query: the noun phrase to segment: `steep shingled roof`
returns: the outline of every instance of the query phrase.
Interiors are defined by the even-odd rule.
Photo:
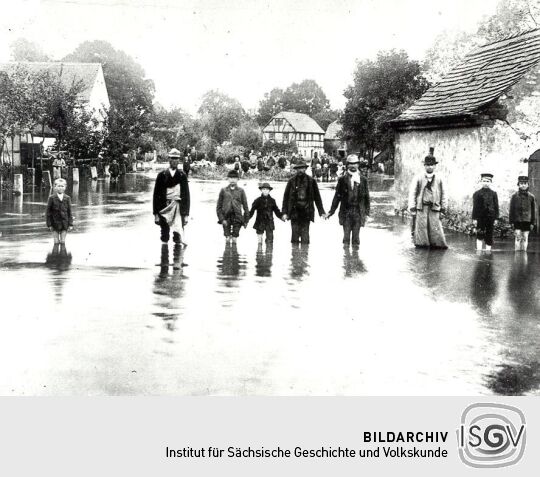
[[[340,133],[342,129],[342,125],[339,120],[336,120],[329,125],[326,131],[324,139],[327,140],[340,140],[339,133]]]
[[[74,63],[52,62],[12,62],[0,64],[0,70],[4,71],[8,71],[18,65],[22,65],[30,71],[33,72],[48,70],[52,73],[58,74],[64,86],[68,88],[78,81],[83,81],[84,88],[79,95],[79,99],[87,101],[90,99],[91,92],[101,67],[101,63]]]
[[[282,118],[286,120],[294,128],[296,132],[317,133],[324,134],[324,130],[317,124],[317,122],[307,115],[302,113],[290,112],[282,112],[275,115],[272,119],[278,118]]]
[[[496,99],[517,82],[536,65],[540,62],[540,28],[528,32],[482,46],[467,54],[462,62],[455,67],[438,83],[432,87],[408,109],[392,122],[394,123],[424,121],[431,119],[471,116],[481,108]]]

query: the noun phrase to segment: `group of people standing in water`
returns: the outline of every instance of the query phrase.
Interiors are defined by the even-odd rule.
[[[357,155],[352,154],[347,157],[347,171],[338,181],[330,210],[325,212],[317,182],[305,172],[309,166],[305,161],[294,164],[295,174],[287,183],[283,197],[281,211],[271,194],[272,188],[267,182],[258,185],[262,193],[249,208],[245,191],[238,185],[239,173],[234,169],[228,172],[228,185],[220,190],[215,211],[227,241],[236,242],[242,228],[246,228],[251,218],[256,215],[254,226],[259,242],[274,242],[274,216],[283,221],[291,221],[291,244],[308,244],[310,240],[310,223],[314,221],[316,209],[321,218],[328,219],[339,209],[338,217],[344,233],[343,244],[359,246],[360,242],[360,228],[364,226],[370,213],[370,199],[367,179],[360,169],[367,168],[367,161],[360,161]],[[183,244],[183,228],[188,220],[190,208],[189,184],[186,175],[178,169],[179,156],[169,153],[169,168],[159,173],[156,179],[153,198],[153,210],[156,224],[160,226],[162,243],[168,243],[172,230],[174,243]]]
[[[228,185],[221,189],[217,200],[216,209],[217,218],[227,241],[236,242],[242,228],[246,228],[250,220],[255,216],[254,228],[259,242],[274,242],[274,217],[291,223],[291,244],[308,244],[310,240],[309,230],[317,212],[322,219],[329,219],[338,210],[339,223],[343,228],[343,245],[360,245],[360,231],[370,214],[370,194],[366,177],[367,161],[360,160],[357,155],[351,154],[346,159],[346,172],[338,180],[330,209],[325,212],[317,182],[305,172],[309,166],[305,161],[294,164],[295,175],[286,183],[281,210],[271,194],[272,188],[267,182],[260,184],[261,195],[249,206],[245,191],[238,185],[239,175],[235,169],[228,172]],[[424,160],[424,173],[415,177],[409,192],[408,208],[412,218],[412,235],[414,246],[420,247],[444,249],[448,248],[440,216],[446,212],[448,200],[444,180],[434,172],[438,162],[434,155],[434,149],[430,147],[430,151]],[[185,245],[183,238],[183,227],[187,224],[190,210],[190,196],[188,178],[178,167],[179,155],[171,151],[169,168],[159,173],[154,187],[153,208],[155,223],[160,226],[162,243],[168,243],[171,230],[174,242]],[[493,174],[487,172],[480,175],[481,188],[474,193],[472,217],[477,233],[477,249],[489,252],[493,244],[494,227],[499,216],[498,194],[491,189]],[[516,250],[527,250],[529,232],[536,226],[536,199],[528,190],[528,176],[518,176],[518,190],[511,198],[509,220],[514,230]]]

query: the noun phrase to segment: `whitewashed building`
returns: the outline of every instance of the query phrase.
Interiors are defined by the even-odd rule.
[[[395,159],[396,189],[400,206],[404,206],[409,186],[413,175],[423,170],[422,164],[430,146],[435,148],[435,155],[438,161],[437,172],[445,178],[452,211],[461,214],[470,214],[472,206],[472,195],[478,187],[480,173],[489,172],[494,174],[494,188],[498,193],[503,215],[506,215],[510,196],[516,189],[517,175],[528,174],[531,181],[531,193],[540,194],[540,28],[480,47],[472,51],[438,83],[432,87],[408,109],[392,122],[395,129]]]
[[[0,70],[8,72],[19,64],[31,72],[48,71],[58,76],[65,88],[68,89],[74,84],[81,82],[83,87],[78,97],[79,102],[85,110],[91,112],[98,121],[98,128],[103,124],[110,104],[101,63],[75,63],[53,62],[13,62],[0,64]],[[1,155],[15,166],[21,166],[21,151],[25,148],[21,144],[28,143],[32,140],[29,135],[14,138],[12,151],[11,140],[5,141]],[[34,141],[40,141],[38,130]],[[49,136],[53,135],[53,131],[47,130]]]

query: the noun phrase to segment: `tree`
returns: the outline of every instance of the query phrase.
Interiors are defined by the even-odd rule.
[[[11,57],[13,61],[24,61],[35,62],[50,61],[50,59],[43,51],[41,47],[34,43],[24,38],[19,38],[10,43]]]
[[[110,156],[117,156],[130,150],[136,149],[143,135],[149,132],[153,107],[154,83],[146,78],[143,68],[131,57],[122,51],[114,48],[110,43],[103,41],[87,41],[79,45],[74,52],[66,56],[63,61],[89,62],[102,64],[105,81],[111,105],[107,115],[107,125],[108,135],[105,141],[105,148]]]
[[[406,51],[380,51],[375,61],[368,60],[358,61],[354,75],[353,84],[346,89],[344,94],[347,99],[342,122],[344,139],[351,139],[353,144],[361,148],[372,159],[375,150],[383,150],[391,145],[393,140],[393,133],[387,122],[396,117],[424,93],[428,87],[428,82],[422,74],[419,63],[409,59]]]
[[[265,94],[264,99],[260,101],[257,117],[257,121],[260,126],[266,126],[273,116],[282,111],[289,111],[307,114],[313,118],[317,117],[324,123],[330,124],[333,120],[337,119],[337,112],[330,110],[329,102],[323,90],[314,80],[306,79],[299,83],[294,83],[285,89],[275,88]]]
[[[540,0],[499,0],[495,13],[481,21],[478,26],[477,31],[472,33],[463,31],[452,32],[446,31],[437,36],[432,46],[427,50],[423,64],[423,68],[428,79],[433,82],[438,81],[470,52],[479,46],[527,31],[538,27],[540,19]]]
[[[329,102],[322,88],[313,80],[308,79],[298,83],[294,83],[285,90],[283,96],[283,102],[285,110],[306,114],[312,117],[316,114],[329,109]]]
[[[322,129],[326,130],[330,124],[340,118],[340,112],[336,110],[327,109],[313,115],[313,119],[320,125]]]
[[[216,143],[221,144],[228,139],[232,129],[239,126],[246,116],[245,112],[239,101],[227,95],[216,90],[211,90],[204,94],[201,105],[198,111],[200,117],[199,122],[202,132]]]
[[[172,148],[176,148],[182,151],[189,145],[194,144],[198,141],[199,137],[195,128],[195,123],[193,118],[186,112],[180,108],[175,108],[168,110],[157,103],[154,108],[151,126],[153,140],[156,145],[156,149],[165,150],[169,150]]]
[[[259,150],[262,145],[262,131],[257,124],[250,121],[245,121],[237,127],[231,130],[230,139],[233,146],[241,146],[247,150]]]
[[[259,107],[257,115],[257,121],[259,125],[263,127],[267,125],[271,121],[272,117],[280,112],[285,110],[283,101],[284,91],[279,88],[274,88],[269,92],[264,94],[264,99],[259,102]]]

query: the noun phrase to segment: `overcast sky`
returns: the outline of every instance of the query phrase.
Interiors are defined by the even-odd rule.
[[[145,68],[146,74],[156,83],[156,99],[167,107],[176,105],[195,113],[204,91],[215,88],[239,99],[245,108],[255,108],[265,93],[275,87],[284,87],[304,79],[315,79],[323,88],[333,107],[340,108],[344,106],[343,90],[350,83],[356,59],[372,58],[379,49],[404,48],[412,58],[420,59],[437,34],[444,29],[472,30],[483,15],[495,12],[496,0],[177,0],[0,0],[2,11],[0,18],[0,62],[9,60],[9,44],[20,36],[40,44],[46,53],[57,59],[69,53],[82,41],[98,39],[105,40],[134,57]]]

